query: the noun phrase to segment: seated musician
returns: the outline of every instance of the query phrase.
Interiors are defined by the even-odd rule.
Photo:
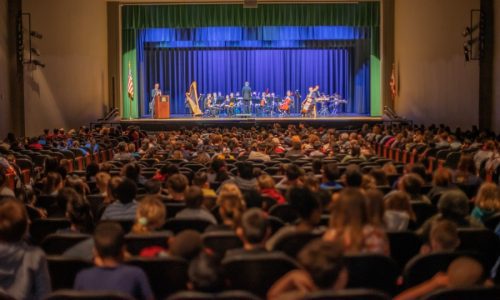
[[[281,104],[280,103],[279,109],[282,114],[290,114],[290,111],[292,104],[293,106],[292,93],[290,90],[288,90],[285,98]]]
[[[230,95],[226,95],[226,97],[224,101],[224,107],[228,116],[230,116],[234,115],[234,102],[232,102]]]
[[[206,98],[205,101],[205,114],[210,116],[214,116],[213,109],[214,103],[213,103],[214,101],[212,97],[212,94],[208,93]]]
[[[317,91],[319,90],[319,86],[318,85],[314,87],[309,87],[309,92],[305,99],[302,103],[302,107],[301,112],[303,117],[315,117],[316,115],[316,102],[315,98],[317,97]]]

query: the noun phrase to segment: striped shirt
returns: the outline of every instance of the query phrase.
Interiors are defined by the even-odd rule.
[[[134,199],[132,202],[124,204],[120,201],[116,201],[111,204],[104,210],[101,220],[134,220],[135,218],[137,203]]]

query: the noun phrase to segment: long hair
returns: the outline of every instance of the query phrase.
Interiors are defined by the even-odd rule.
[[[157,196],[145,196],[139,203],[136,210],[136,219],[132,229],[132,233],[148,233],[156,230],[162,227],[166,220],[166,209],[165,205],[161,202]]]

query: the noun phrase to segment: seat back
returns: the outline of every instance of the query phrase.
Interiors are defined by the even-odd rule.
[[[170,202],[165,202],[165,205],[167,213],[167,219],[169,219],[174,218],[176,214],[185,208],[186,208],[186,204],[184,202],[180,202],[168,201]]]
[[[49,235],[43,239],[41,243],[41,247],[47,255],[60,255],[64,253],[68,249],[82,241],[91,238],[91,236],[86,234],[70,233],[55,233]]]
[[[478,254],[489,269],[494,265],[498,258],[500,253],[500,238],[492,231],[487,229],[465,228],[459,228],[458,233],[460,240],[459,250],[466,251],[474,252]]]
[[[194,291],[180,291],[168,297],[167,300],[214,300],[216,299],[216,295],[211,293],[206,293]]]
[[[30,232],[31,239],[34,244],[39,244],[46,237],[50,234],[54,233],[58,230],[70,227],[70,223],[67,219],[61,218],[50,218],[46,219],[37,219],[33,221],[29,228]]]
[[[439,290],[423,298],[423,299],[428,300],[459,300],[482,299],[500,299],[500,287],[496,286],[494,287],[477,287],[467,288],[449,289],[445,289]]]
[[[307,295],[302,299],[306,300],[387,300],[391,299],[388,295],[382,292],[376,290],[366,289],[345,289],[347,290],[334,291],[330,291],[330,290],[314,292]]]
[[[65,290],[58,290],[48,295],[45,299],[48,300],[132,300],[133,298],[128,295],[121,293],[117,292],[103,291],[87,291]]]
[[[269,213],[269,215],[279,218],[281,220],[286,223],[292,223],[296,221],[299,217],[298,213],[294,207],[293,207],[289,204],[277,204],[270,208]]]
[[[387,232],[388,237],[390,245],[391,258],[395,260],[398,265],[400,270],[402,270],[409,260],[419,253],[420,249],[422,243],[420,239],[414,232],[410,231],[403,231],[399,232]]]
[[[140,234],[127,234],[125,237],[125,242],[127,250],[130,254],[135,255],[139,255],[141,251],[146,248],[155,246],[160,247],[166,249],[168,248],[168,240],[171,234],[167,232],[156,232],[158,233]]]
[[[211,223],[205,220],[197,219],[170,219],[164,224],[163,229],[166,230],[170,231],[176,234],[184,230],[191,229],[199,232],[202,233]]]
[[[415,201],[412,201],[411,204],[412,208],[415,213],[416,217],[416,226],[417,228],[421,226],[427,219],[431,217],[437,213],[437,208],[428,203]]]
[[[405,267],[403,273],[404,283],[406,287],[411,287],[419,284],[433,277],[437,272],[445,272],[452,261],[461,256],[474,256],[470,253],[460,252],[439,252],[437,253],[433,253],[426,255],[419,255],[410,260]]]
[[[61,256],[48,256],[47,259],[49,272],[51,280],[53,290],[64,289],[72,289],[74,284],[75,277],[80,271],[93,266],[93,264],[89,261]]]
[[[235,289],[239,289],[251,292],[263,297],[274,282],[289,271],[298,268],[298,264],[283,253],[267,253],[235,255],[225,258],[222,262],[224,276],[230,288]]]
[[[188,278],[187,272],[188,268],[188,262],[181,258],[173,257],[151,258],[137,258],[137,257],[127,261],[127,264],[140,267],[146,274],[148,278],[156,298],[157,299],[163,299],[176,292],[186,289]]]
[[[500,212],[498,213],[497,213],[492,216],[491,216],[485,220],[484,221],[484,225],[489,229],[493,231],[497,228],[496,227],[500,224]]]
[[[280,251],[285,253],[291,257],[295,259],[297,255],[303,247],[313,240],[321,237],[322,233],[318,232],[317,233],[307,232],[297,232],[295,233],[287,234],[279,239],[276,243],[273,250]]]
[[[213,231],[211,232],[204,233],[202,237],[204,246],[209,249],[220,255],[223,256],[227,250],[240,248],[244,246],[240,238],[232,231]]]
[[[399,273],[397,263],[392,259],[386,256],[375,254],[360,254],[356,255],[348,255],[345,257],[349,274],[348,288],[367,288],[379,290],[391,294],[395,292],[397,277],[398,279]]]

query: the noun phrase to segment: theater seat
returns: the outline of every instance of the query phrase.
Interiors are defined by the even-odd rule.
[[[53,290],[64,289],[69,289],[73,288],[74,281],[76,276],[81,270],[92,267],[94,265],[89,261],[61,256],[49,256],[47,257],[49,273],[51,278],[52,288]]]
[[[455,289],[445,289],[439,290],[421,299],[430,300],[469,300],[476,299],[487,300],[500,299],[500,286],[486,288],[486,287],[461,288]]]
[[[344,257],[346,261],[349,274],[348,288],[366,288],[379,290],[391,294],[395,292],[397,277],[398,279],[399,273],[397,263],[389,257],[383,255],[373,254],[358,254],[356,255],[348,255]]]
[[[86,234],[70,233],[62,233],[58,234],[54,233],[56,234],[51,234],[44,238],[41,243],[41,247],[47,255],[60,255],[64,253],[68,249],[82,241],[91,238],[91,236]]]
[[[307,300],[387,300],[392,299],[386,294],[376,290],[366,289],[345,289],[347,290],[335,291],[320,291],[308,294],[302,299]]]
[[[296,258],[297,255],[303,247],[313,240],[321,237],[323,233],[319,232],[315,233],[309,232],[300,232],[298,233],[294,233],[288,234],[280,238],[276,243],[273,250],[279,251],[283,252],[288,255],[292,258]]]
[[[172,235],[167,232],[153,232],[155,233],[141,234],[127,234],[125,237],[125,242],[127,250],[130,254],[135,255],[139,255],[142,249],[155,246],[163,248],[168,250],[168,238]]]
[[[147,275],[153,291],[157,299],[162,299],[178,291],[185,290],[187,287],[188,277],[187,273],[188,267],[188,262],[182,258],[172,257],[150,258],[142,258],[136,257],[126,261],[127,264],[140,267]]]
[[[197,219],[170,219],[164,224],[163,229],[166,230],[170,231],[176,234],[184,230],[191,229],[199,232],[202,233],[211,223],[205,220]]]
[[[70,227],[70,223],[67,219],[61,218],[49,218],[47,219],[40,219],[34,220],[30,226],[30,231],[31,239],[34,244],[38,244],[47,236],[51,234],[56,232],[57,230],[66,228]]]
[[[97,291],[87,291],[65,290],[58,290],[48,295],[45,300],[101,300],[133,300],[133,298],[125,294],[117,292]]]
[[[165,203],[165,205],[167,213],[167,219],[170,219],[175,217],[177,213],[186,208],[186,204],[184,202],[172,201],[163,202]]]
[[[493,267],[499,256],[500,252],[500,238],[492,231],[487,229],[467,228],[459,228],[458,233],[460,240],[459,250],[477,253],[483,260],[486,264],[489,270],[492,266]]]
[[[265,253],[236,255],[224,258],[222,262],[223,271],[226,281],[231,289],[239,289],[254,293],[262,297],[266,295],[268,290],[274,282],[289,271],[299,268],[298,264],[292,259],[282,253]]]
[[[403,271],[404,285],[408,288],[419,284],[433,277],[437,272],[445,272],[452,261],[461,256],[470,256],[480,260],[477,256],[469,252],[441,252],[425,255],[419,255],[410,260]]]
[[[204,246],[209,249],[223,256],[227,250],[241,248],[243,244],[240,238],[232,231],[214,231],[208,232],[203,234],[202,238]]]
[[[179,292],[167,298],[167,300],[215,300],[219,299],[230,300],[262,300],[257,296],[245,291],[235,290],[228,290],[230,291],[225,291],[217,294],[197,292],[195,291],[185,291]]]
[[[387,232],[388,237],[390,245],[391,258],[392,258],[396,261],[398,265],[400,270],[402,270],[409,260],[419,253],[421,245],[422,244],[420,239],[414,232],[410,231],[402,231],[400,232]]]
[[[299,217],[298,212],[289,204],[277,204],[270,208],[269,213],[269,215],[279,218],[281,220],[286,223],[294,223]]]
[[[260,300],[261,298],[251,293],[246,291],[236,290],[227,290],[229,291],[224,291],[218,294],[217,293],[216,299],[225,300]]]

